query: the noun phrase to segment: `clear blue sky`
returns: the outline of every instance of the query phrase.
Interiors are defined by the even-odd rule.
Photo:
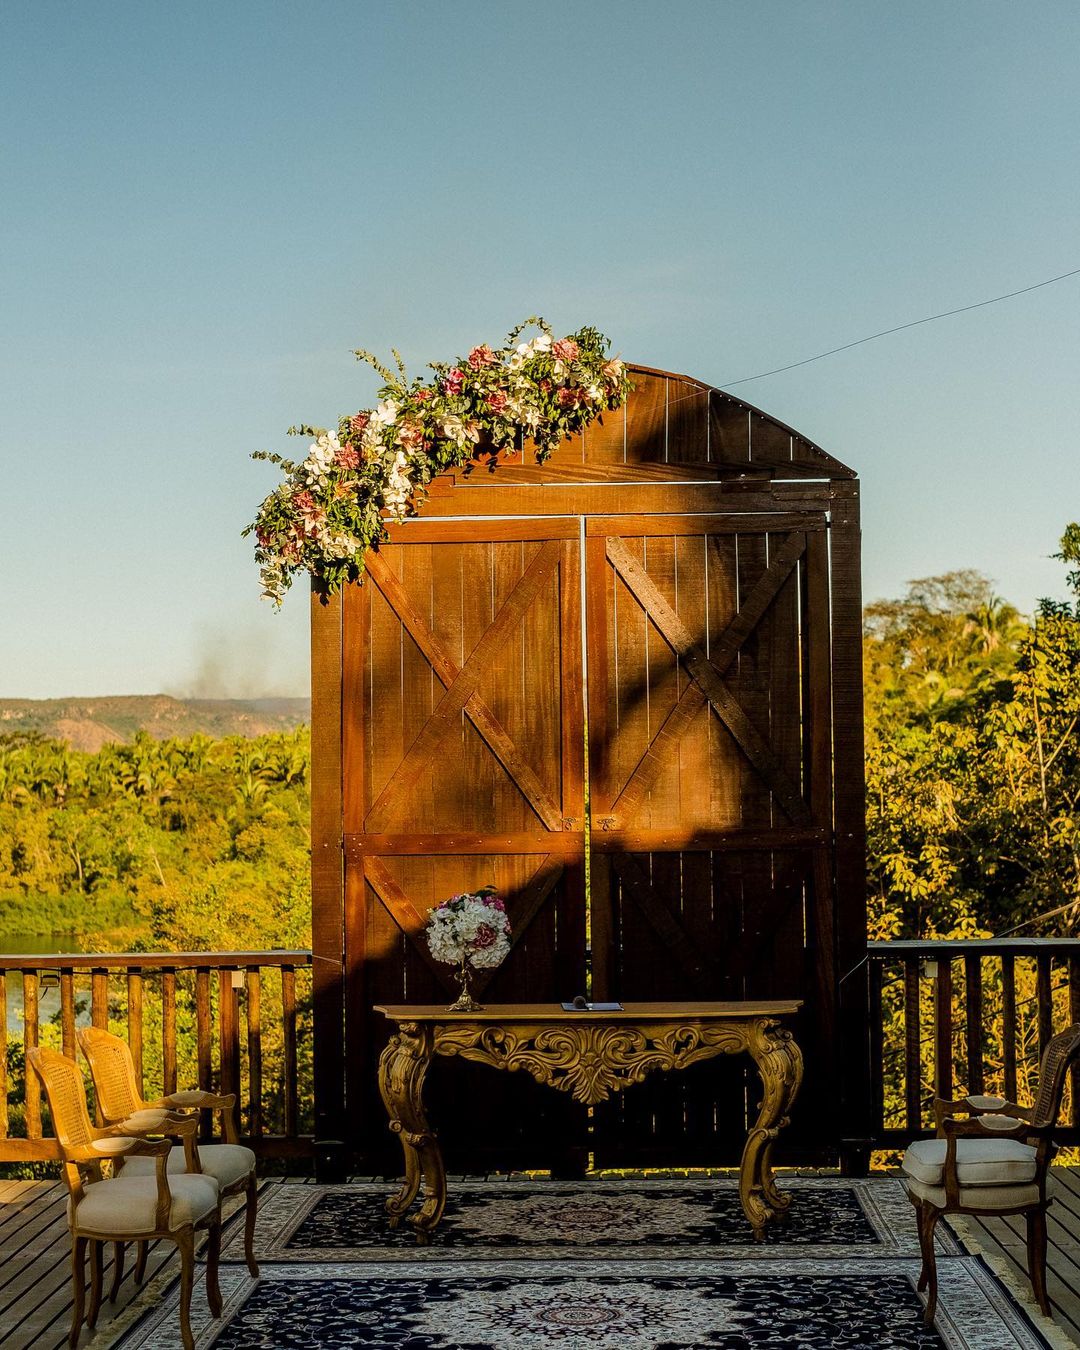
[[[594,321],[627,357],[724,384],[913,318],[976,301],[1080,266],[1080,12],[1075,3],[730,2],[362,3],[92,4],[10,0],[0,21],[0,459],[2,466],[0,695],[304,692],[307,679],[307,595],[298,586],[278,616],[262,601],[248,543],[238,536],[276,476],[247,452],[296,448],[282,433],[295,420],[326,424],[369,400],[374,385],[349,350],[399,345],[411,366],[450,356],[538,311],[563,331]],[[857,467],[863,479],[866,597],[897,594],[907,579],[965,565],[984,569],[1022,607],[1062,589],[1060,565],[1047,560],[1066,521],[1080,515],[1080,277],[997,306],[931,324],[736,390]]]

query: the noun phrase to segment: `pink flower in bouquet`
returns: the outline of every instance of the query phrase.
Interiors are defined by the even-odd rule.
[[[352,444],[345,444],[339,448],[334,457],[336,466],[346,469],[356,469],[360,463],[360,453]]]
[[[475,950],[484,950],[494,945],[499,935],[493,927],[487,924],[481,924],[476,930],[471,943]]]
[[[618,381],[622,377],[625,367],[624,362],[620,359],[615,358],[606,362],[603,367],[603,373],[606,378],[611,381]]]
[[[490,366],[496,363],[498,358],[492,348],[486,344],[482,344],[472,349],[468,357],[468,363],[473,370],[479,370]]]
[[[410,420],[405,420],[401,424],[397,439],[398,444],[407,449],[413,449],[423,442],[423,431],[419,424]]]
[[[316,503],[313,495],[308,489],[304,489],[294,494],[293,499],[293,503],[297,510],[304,514],[309,514],[316,509]]]
[[[580,351],[579,345],[571,338],[564,338],[553,343],[551,349],[552,354],[555,359],[568,362],[577,358]]]
[[[444,391],[450,395],[456,395],[461,393],[464,381],[464,372],[459,368],[455,367],[449,371],[447,375],[442,382]]]
[[[355,435],[359,436],[364,432],[370,420],[370,414],[366,412],[360,412],[350,417],[349,422],[350,431]]]
[[[565,408],[576,407],[581,400],[582,391],[577,387],[572,388],[562,387],[557,390],[556,399],[560,407]]]
[[[485,401],[490,409],[497,414],[502,412],[505,408],[508,401],[506,394],[501,391],[496,390],[487,395]]]
[[[425,402],[432,397],[432,390],[422,387],[415,390],[414,397],[417,402]]]

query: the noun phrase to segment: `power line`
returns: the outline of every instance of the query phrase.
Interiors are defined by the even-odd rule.
[[[1007,300],[1080,274],[1080,267],[1060,275],[1002,295],[896,326],[790,364],[751,376],[732,381],[721,381],[719,388],[728,388],[794,369],[885,336],[910,328]]]

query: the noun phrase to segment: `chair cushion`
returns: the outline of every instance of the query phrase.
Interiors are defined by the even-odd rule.
[[[198,1153],[203,1175],[213,1178],[223,1190],[248,1177],[255,1168],[256,1160],[254,1152],[240,1144],[199,1144]],[[120,1177],[154,1175],[154,1159],[149,1157],[133,1157],[125,1162]],[[168,1159],[167,1170],[170,1175],[186,1173],[186,1159],[183,1147],[178,1145],[173,1147]]]
[[[1004,1211],[1041,1203],[1038,1183],[1030,1183],[1025,1185],[993,1185],[960,1187],[959,1202],[963,1208],[981,1211]],[[909,1176],[904,1180],[911,1199],[925,1201],[940,1209],[946,1208],[946,1193],[943,1186],[933,1187],[920,1183]]]
[[[1007,1186],[1031,1182],[1036,1176],[1036,1149],[1016,1139],[1002,1138],[962,1138],[957,1140],[957,1178],[961,1187]],[[947,1143],[945,1139],[920,1140],[910,1145],[904,1156],[901,1168],[907,1176],[925,1186],[942,1187]]]
[[[154,1176],[121,1177],[88,1184],[75,1214],[75,1224],[81,1232],[108,1235],[117,1233],[129,1235],[154,1232],[157,1197],[157,1182]],[[178,1175],[169,1179],[173,1198],[170,1214],[170,1228],[175,1229],[190,1223],[197,1223],[218,1208],[218,1185],[211,1177],[196,1175]],[[68,1220],[72,1221],[72,1203],[68,1199]]]

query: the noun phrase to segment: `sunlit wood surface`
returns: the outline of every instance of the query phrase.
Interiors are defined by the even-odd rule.
[[[70,1245],[65,1216],[66,1193],[61,1183],[49,1181],[0,1181],[0,1350],[59,1350],[66,1345],[70,1319]],[[1049,1290],[1058,1325],[1080,1346],[1080,1169],[1055,1168],[1050,1187],[1055,1201],[1049,1212]],[[983,1223],[967,1220],[988,1257],[1006,1260],[1018,1278],[1026,1278],[1022,1220],[993,1218]],[[105,1350],[130,1327],[128,1305],[138,1292],[132,1279],[130,1252],[127,1270],[116,1305],[103,1302],[94,1348]],[[167,1244],[153,1247],[147,1266],[147,1283],[161,1276],[168,1277],[178,1269],[174,1247]],[[111,1279],[111,1252],[107,1249],[104,1286],[107,1293]],[[203,1297],[201,1266],[193,1295],[196,1302]],[[302,1182],[266,1181],[264,1188]],[[84,1328],[80,1346],[89,1345],[91,1338]]]

